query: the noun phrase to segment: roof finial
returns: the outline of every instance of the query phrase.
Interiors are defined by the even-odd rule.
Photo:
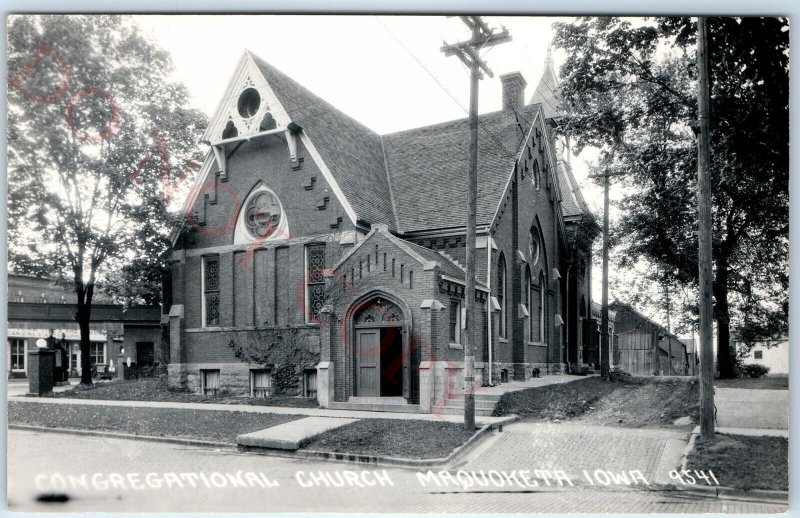
[[[547,47],[546,57],[545,62],[545,64],[552,65],[553,62],[552,57],[552,45],[550,42]]]

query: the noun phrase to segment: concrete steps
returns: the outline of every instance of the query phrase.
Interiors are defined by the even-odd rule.
[[[419,405],[405,403],[381,402],[357,402],[349,401],[347,402],[330,402],[328,408],[336,410],[353,410],[364,411],[385,412],[408,413],[420,413]]]
[[[495,406],[502,396],[502,394],[484,394],[477,392],[475,395],[475,414],[479,416],[492,416]],[[464,408],[464,401],[463,394],[449,399],[443,407],[438,407],[434,410],[446,415],[456,415],[463,414]]]

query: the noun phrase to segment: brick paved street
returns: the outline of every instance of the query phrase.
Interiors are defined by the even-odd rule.
[[[619,474],[639,470],[651,485],[656,479],[656,470],[669,440],[678,440],[685,444],[689,434],[678,431],[657,429],[637,429],[580,425],[563,423],[553,424],[517,423],[504,427],[504,432],[498,434],[471,455],[463,469],[491,469],[512,470],[517,469],[564,470],[576,484],[592,485],[584,476],[584,469],[591,474],[597,469]],[[665,458],[666,465],[670,469],[678,466],[681,462],[679,457],[672,459],[673,465]]]
[[[493,513],[505,512],[548,513],[586,512],[685,513],[725,512],[754,514],[784,512],[786,505],[730,501],[685,496],[681,494],[629,489],[615,490],[580,487],[565,489],[539,487],[531,490],[492,487],[470,492],[454,488],[440,488],[419,482],[417,470],[391,468],[374,470],[370,467],[239,453],[231,450],[215,450],[156,443],[10,430],[8,438],[9,508],[14,511],[211,512],[432,512]],[[71,499],[65,503],[42,503],[35,500],[42,493],[66,493]],[[334,487],[348,471],[363,487]],[[186,473],[201,474],[203,479],[187,478]],[[365,468],[370,478],[357,478]],[[264,477],[260,481],[251,479],[254,473]]]

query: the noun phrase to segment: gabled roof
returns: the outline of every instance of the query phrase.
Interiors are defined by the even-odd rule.
[[[291,120],[302,127],[335,177],[345,196],[352,206],[358,218],[370,223],[383,223],[394,229],[396,225],[392,207],[391,195],[386,174],[380,135],[337,109],[274,67],[255,55],[251,54],[255,63],[267,81]]]
[[[382,224],[397,233],[463,228],[466,218],[466,175],[468,167],[468,119],[464,118],[424,127],[397,132],[382,136],[340,111],[265,61],[246,51],[239,68],[251,67],[251,74],[260,73],[282,112],[275,115],[302,127],[301,136],[344,204],[351,218],[370,224]],[[507,110],[480,115],[479,144],[477,226],[486,226],[493,222],[509,183],[520,145],[528,134],[540,113],[547,115],[548,111],[545,98],[543,103],[524,106],[517,113]],[[555,168],[564,217],[582,214],[586,209],[568,165],[557,163]],[[555,76],[550,63],[540,84],[554,84]],[[205,175],[209,174],[214,157],[210,152],[204,165]],[[186,204],[194,203],[191,194]],[[205,180],[201,173],[200,184]]]
[[[381,235],[413,258],[425,269],[429,269],[438,266],[442,275],[464,282],[465,276],[465,271],[450,258],[434,250],[421,246],[400,238],[391,233],[388,229],[386,225],[379,224],[373,226],[369,233],[357,244],[345,253],[333,269],[336,270],[369,241],[371,237],[377,234]],[[479,287],[486,288],[480,283],[476,283]]]
[[[396,202],[398,224],[402,232],[463,227],[466,220],[466,182],[468,166],[469,120],[464,118],[429,126],[383,135],[387,166]],[[478,163],[478,193],[476,220],[478,226],[490,224],[510,176],[523,135],[512,112],[499,111],[480,115]],[[522,126],[527,133],[538,106],[525,106],[520,113]]]
[[[570,164],[569,164],[559,157],[558,162],[558,176],[559,186],[562,196],[562,212],[565,218],[569,218],[579,216],[585,213],[589,213],[589,210],[574,177]]]
[[[541,79],[534,92],[531,103],[541,103],[546,119],[562,117],[564,113],[563,107],[558,94],[558,83],[557,76],[555,72],[550,48],[548,48],[544,72]]]

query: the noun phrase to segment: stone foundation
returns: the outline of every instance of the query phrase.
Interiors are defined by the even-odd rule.
[[[219,393],[241,396],[251,396],[251,370],[260,370],[267,369],[271,371],[272,383],[272,394],[284,396],[301,396],[303,392],[304,374],[307,369],[306,365],[292,365],[266,366],[262,364],[243,363],[204,363],[170,364],[168,368],[168,385],[173,388],[188,390],[194,393],[200,394],[202,390],[201,370],[220,370]]]

